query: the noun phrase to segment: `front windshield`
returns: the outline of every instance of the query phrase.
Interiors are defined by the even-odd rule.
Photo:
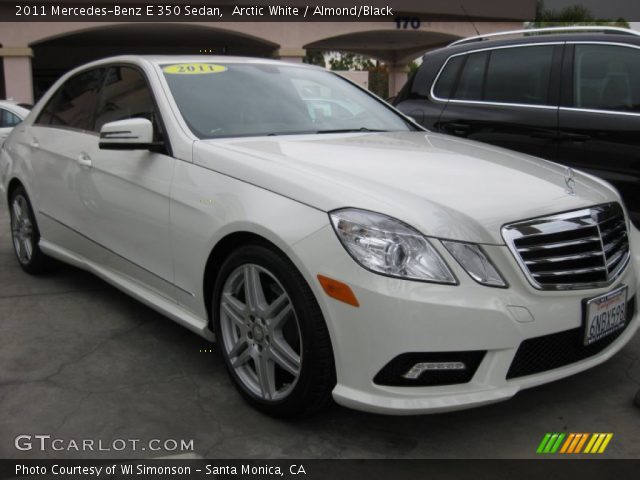
[[[351,131],[408,131],[414,129],[400,116],[375,99],[335,74],[320,70],[273,64],[202,63],[162,65],[162,71],[183,117],[194,134],[200,138],[346,132]]]

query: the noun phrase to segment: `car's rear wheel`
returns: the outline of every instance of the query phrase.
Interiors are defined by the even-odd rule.
[[[309,414],[330,405],[331,391],[335,384],[335,371],[329,335],[323,318],[314,296],[302,276],[284,255],[267,245],[248,245],[232,253],[222,265],[214,289],[213,299],[214,325],[220,352],[235,384],[245,399],[256,408],[274,416],[291,417]]]
[[[23,186],[18,186],[12,191],[10,199],[10,215],[12,240],[14,251],[20,265],[25,272],[32,274],[37,274],[46,271],[51,265],[51,259],[41,251],[39,246],[40,234],[28,196]]]

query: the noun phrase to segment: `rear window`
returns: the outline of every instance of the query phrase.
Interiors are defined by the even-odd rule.
[[[444,99],[449,99],[455,85],[461,65],[464,64],[465,56],[457,56],[449,59],[439,77],[434,87],[434,95],[439,98]]]
[[[480,52],[467,55],[466,60],[454,97],[456,99],[478,101],[483,100],[482,95],[484,75],[488,56],[488,52]]]
[[[13,127],[19,124],[21,120],[18,116],[9,111],[4,109],[0,109],[0,128],[4,128]]]

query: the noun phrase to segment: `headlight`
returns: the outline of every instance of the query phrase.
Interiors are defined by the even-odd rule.
[[[479,245],[452,241],[442,240],[443,245],[460,264],[474,280],[481,284],[494,287],[507,287],[506,283],[500,274]]]
[[[341,242],[354,259],[364,267],[374,272],[400,278],[450,284],[457,284],[457,280],[445,262],[425,237],[415,230],[399,221],[381,214],[355,209],[342,209],[329,214],[335,230]]]

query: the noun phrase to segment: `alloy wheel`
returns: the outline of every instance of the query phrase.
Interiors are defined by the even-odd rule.
[[[302,339],[299,323],[291,299],[282,285],[273,274],[263,267],[253,264],[246,264],[240,266],[231,272],[224,284],[220,301],[220,324],[222,340],[222,346],[231,366],[245,389],[263,400],[276,401],[284,399],[294,388],[299,378],[302,365]]]
[[[14,248],[19,261],[23,264],[28,264],[32,257],[34,249],[33,240],[33,224],[32,224],[29,211],[30,207],[25,197],[19,194],[14,197],[11,208],[11,225]]]

